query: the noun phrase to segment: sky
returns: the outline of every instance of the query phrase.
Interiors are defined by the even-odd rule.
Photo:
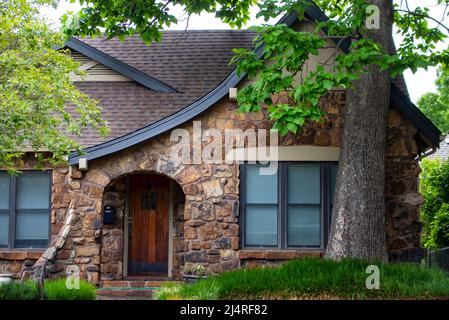
[[[436,75],[436,68],[429,68],[427,71],[422,69],[418,70],[414,75],[411,71],[406,71],[404,74],[412,101],[416,103],[420,96],[428,92],[434,92],[436,89],[435,85]],[[230,29],[228,25],[223,23],[212,14],[203,14],[192,16],[189,21],[188,28],[193,30],[204,29]],[[59,17],[68,11],[78,11],[80,7],[77,3],[71,3],[66,0],[61,0],[58,7],[56,9],[48,7],[41,10],[41,13],[47,17],[55,26],[59,26]],[[187,21],[181,7],[174,7],[172,12],[177,16],[179,23],[168,28],[172,30],[185,30]],[[421,6],[426,5],[430,8],[430,14],[437,16],[442,14],[434,6],[435,0],[409,0],[408,2],[411,9],[418,4]],[[253,13],[247,26],[258,25],[262,24],[264,21],[255,17],[255,13]],[[395,40],[398,44],[400,37],[395,34]]]

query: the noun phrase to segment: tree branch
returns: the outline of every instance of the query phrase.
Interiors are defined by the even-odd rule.
[[[333,54],[329,56],[323,64],[324,65],[328,65],[328,63],[333,56],[334,58],[334,63],[335,65],[335,60],[338,54],[338,52],[343,42],[346,40],[359,39],[357,38],[352,35],[348,36],[334,37],[328,37],[331,38],[339,38],[339,40],[336,45],[335,48],[335,50]]]
[[[9,50],[11,50],[15,47],[16,47],[18,43],[18,39],[16,37],[14,41],[15,42],[13,42],[9,44],[5,47],[1,49],[0,50],[0,55]]]
[[[422,14],[408,10],[401,9],[397,9],[394,11],[400,12],[407,13],[416,17],[428,19],[433,21],[446,30],[449,35],[449,27],[445,26],[442,22],[428,15],[424,14]]]
[[[178,36],[175,40],[176,43],[180,41],[184,36],[187,32],[189,25],[191,14],[188,14],[187,19],[186,17],[187,22],[186,20],[186,26],[182,34]]]
[[[148,24],[144,29],[142,32],[143,33],[145,33],[148,29],[150,27],[160,18],[160,16],[164,14],[164,11],[172,1],[173,0],[167,0],[165,4],[160,8],[159,14],[156,14],[154,17]]]

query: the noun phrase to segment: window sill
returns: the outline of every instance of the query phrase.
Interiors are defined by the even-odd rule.
[[[319,258],[324,255],[324,251],[320,250],[306,250],[304,249],[300,250],[296,250],[266,249],[244,249],[239,251],[239,259],[242,260],[260,259],[261,260],[288,260],[298,258],[312,257]]]
[[[23,260],[30,259],[35,260],[39,259],[44,252],[46,250],[15,250],[17,249],[9,250],[1,250],[0,248],[0,260]]]

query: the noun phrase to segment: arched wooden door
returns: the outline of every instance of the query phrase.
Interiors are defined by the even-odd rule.
[[[139,175],[130,175],[129,186],[129,239],[128,272],[128,276],[167,276],[168,272],[169,214],[169,179],[160,175]]]

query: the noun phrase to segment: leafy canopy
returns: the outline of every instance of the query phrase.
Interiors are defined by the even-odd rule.
[[[317,0],[316,3],[331,19],[317,24],[315,30],[309,31],[292,29],[283,24],[254,27],[258,34],[254,44],[261,47],[259,56],[255,51],[236,48],[232,63],[237,64],[238,72],[245,73],[254,80],[238,93],[239,110],[243,112],[258,111],[263,103],[268,106],[268,115],[282,134],[299,131],[306,121],[319,121],[323,113],[317,102],[332,88],[349,88],[366,70],[366,66],[373,64],[384,70],[390,70],[393,77],[407,69],[415,70],[437,65],[446,68],[449,49],[435,49],[447,40],[449,29],[440,21],[442,17],[431,17],[428,8],[422,6],[410,7],[407,0],[395,1],[394,23],[403,40],[395,52],[390,48],[383,48],[370,38],[376,19],[377,11],[364,0]],[[302,18],[307,7],[314,4],[308,0],[218,0],[183,0],[167,1],[127,0],[79,0],[83,7],[79,13],[64,16],[64,30],[69,35],[98,35],[103,31],[108,38],[117,37],[121,39],[136,33],[147,43],[161,40],[160,30],[178,21],[172,13],[173,6],[181,6],[188,15],[204,12],[215,12],[216,16],[233,27],[241,27],[248,21],[250,9],[253,8],[266,20],[294,11]],[[333,48],[335,52],[328,59],[319,63],[314,70],[305,73],[305,62],[312,56],[318,56],[321,50]],[[447,15],[446,7],[449,0],[436,0],[434,5]],[[272,99],[282,92],[289,99]]]
[[[0,2],[0,167],[15,168],[25,149],[49,151],[52,155],[48,160],[42,152],[37,155],[41,166],[44,162],[59,163],[72,151],[81,149],[79,145],[71,139],[75,135],[80,135],[85,127],[90,126],[100,131],[101,135],[107,133],[106,123],[101,119],[101,111],[96,102],[89,99],[89,97],[77,90],[70,80],[69,73],[78,73],[79,64],[73,61],[65,50],[56,51],[54,47],[62,47],[64,43],[64,35],[50,28],[49,23],[39,15],[39,6],[53,4],[50,0],[9,0]]]
[[[437,93],[427,93],[422,96],[418,101],[418,106],[435,125],[445,134],[449,133],[449,74],[447,70],[440,70],[436,83],[437,87]]]
[[[164,1],[144,0],[79,0],[80,5],[84,5],[81,11],[74,15],[64,15],[62,20],[65,32],[69,35],[99,35],[103,33],[110,37],[118,36],[121,40],[130,35],[137,34],[147,43],[161,40],[160,30],[178,22],[177,18],[170,12],[176,6],[182,6],[188,15],[197,14],[204,12],[213,13],[224,22],[231,26],[240,28],[249,20],[250,8],[256,4],[256,0],[168,0]]]

